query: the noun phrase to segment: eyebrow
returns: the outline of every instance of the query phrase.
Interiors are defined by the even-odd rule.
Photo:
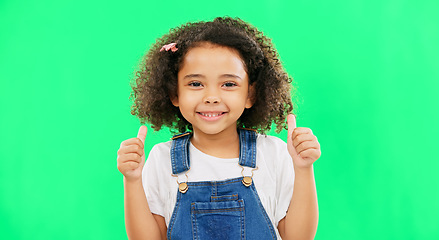
[[[189,74],[183,77],[185,78],[182,79],[193,78],[205,78],[205,76],[201,74]],[[219,77],[224,78],[234,78],[242,80],[243,79],[239,76],[234,74],[223,74]]]

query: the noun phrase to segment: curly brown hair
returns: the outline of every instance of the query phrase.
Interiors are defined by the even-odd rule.
[[[179,108],[174,106],[170,100],[177,96],[178,73],[187,52],[191,49],[205,43],[228,47],[237,50],[241,56],[244,66],[249,78],[249,84],[254,85],[254,103],[251,108],[245,109],[237,123],[237,127],[256,129],[262,133],[270,130],[273,121],[276,125],[276,131],[279,132],[286,127],[285,119],[287,114],[293,111],[293,106],[290,93],[292,80],[282,67],[279,57],[270,39],[265,36],[253,26],[238,18],[219,17],[209,22],[204,21],[188,23],[176,28],[171,29],[169,33],[156,40],[140,63],[139,70],[135,72],[135,76],[131,83],[132,91],[130,100],[135,99],[130,112],[139,118],[142,124],[149,122],[154,130],[160,130],[162,126],[167,126],[172,131],[176,130],[182,132],[193,129],[191,125],[181,114]],[[162,46],[172,42],[176,43],[177,51],[160,51]]]

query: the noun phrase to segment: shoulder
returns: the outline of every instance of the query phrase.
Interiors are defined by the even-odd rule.
[[[163,142],[157,144],[153,146],[150,152],[150,156],[152,154],[160,154],[160,155],[164,154],[168,154],[170,153],[170,149],[172,144],[172,139],[171,141]]]
[[[146,160],[145,167],[156,169],[168,168],[168,165],[170,165],[170,150],[172,142],[173,141],[168,141],[166,142],[159,143],[155,145],[154,145],[150,151],[148,156]]]
[[[270,169],[275,172],[280,171],[285,167],[289,168],[292,163],[292,159],[288,152],[287,145],[283,140],[277,137],[273,136],[258,134],[257,141],[257,156],[259,161],[265,162],[266,166]]]
[[[258,134],[257,137],[257,147],[260,148],[267,149],[267,148],[273,151],[283,151],[287,149],[287,146],[285,142],[281,139],[277,137],[268,135]]]

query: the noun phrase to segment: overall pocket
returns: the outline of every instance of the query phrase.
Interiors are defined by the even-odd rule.
[[[199,240],[225,240],[229,239],[233,240],[238,239],[245,239],[244,212],[244,201],[242,200],[229,201],[207,202],[195,202],[191,204],[191,214],[193,238]]]

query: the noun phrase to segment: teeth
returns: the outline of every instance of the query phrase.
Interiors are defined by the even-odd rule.
[[[201,115],[209,117],[215,117],[220,115],[220,113],[213,114],[209,113],[200,113]]]

